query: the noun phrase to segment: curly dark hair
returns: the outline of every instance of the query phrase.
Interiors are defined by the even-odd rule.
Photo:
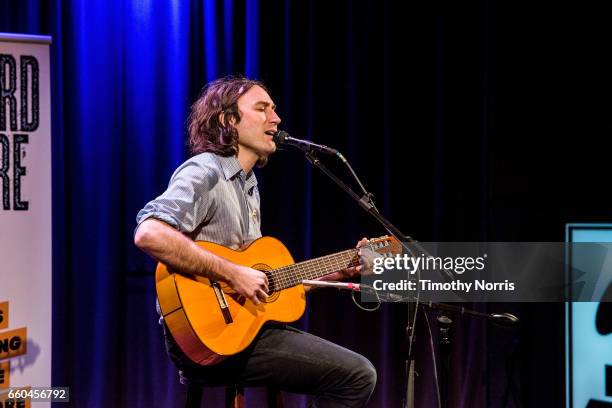
[[[188,121],[188,130],[189,134],[188,145],[191,154],[195,155],[205,152],[211,152],[225,157],[238,155],[238,132],[230,123],[232,119],[238,124],[241,120],[237,101],[245,93],[254,86],[259,86],[268,92],[264,84],[259,81],[237,76],[227,76],[208,83],[203,89],[198,99],[192,106]],[[256,165],[261,166],[265,164],[267,160],[263,158]]]

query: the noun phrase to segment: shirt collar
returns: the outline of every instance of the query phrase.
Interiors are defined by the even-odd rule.
[[[244,177],[244,172],[237,158],[234,156],[225,157],[221,156],[216,156],[220,164],[224,174],[226,180],[230,180],[237,176]],[[257,180],[253,171],[252,171],[245,177],[245,187],[247,191],[251,190],[253,186],[257,186]]]

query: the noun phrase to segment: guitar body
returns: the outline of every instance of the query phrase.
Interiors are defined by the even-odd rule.
[[[168,270],[165,265],[159,263],[156,272],[156,288],[160,306],[165,323],[182,351],[193,361],[202,365],[211,365],[243,350],[252,342],[264,323],[271,321],[286,323],[298,320],[305,310],[305,292],[302,284],[272,293],[266,302],[256,306],[249,300],[237,295],[227,284],[219,282],[229,308],[232,322],[228,322],[224,315],[210,280],[203,277],[182,275]],[[251,243],[246,249],[236,251],[211,242],[196,242],[203,248],[234,263],[265,271],[293,264],[293,259],[287,248],[277,238],[263,237]]]

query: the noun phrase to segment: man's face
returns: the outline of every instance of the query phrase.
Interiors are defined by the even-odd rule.
[[[258,86],[254,86],[238,99],[238,107],[241,119],[239,123],[234,125],[239,135],[238,142],[241,154],[252,154],[258,157],[266,157],[273,153],[276,149],[276,145],[273,141],[273,134],[277,131],[277,127],[281,120],[275,111],[276,106],[266,91],[262,88]]]

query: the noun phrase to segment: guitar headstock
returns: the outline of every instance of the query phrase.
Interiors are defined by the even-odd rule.
[[[377,238],[370,239],[368,246],[374,251],[386,257],[391,257],[395,255],[400,255],[404,252],[401,243],[394,237],[385,235]]]

